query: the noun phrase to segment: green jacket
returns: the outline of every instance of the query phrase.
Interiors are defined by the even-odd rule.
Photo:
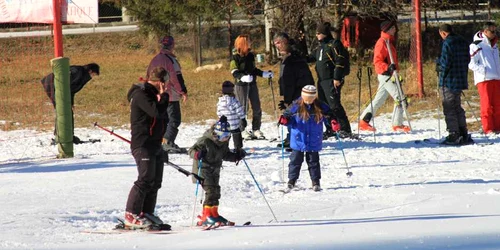
[[[221,168],[223,160],[226,161],[237,162],[237,154],[229,150],[229,141],[221,142],[216,139],[214,135],[214,131],[213,127],[204,132],[203,136],[197,140],[197,141],[190,149],[189,147],[188,153],[193,160],[192,173],[198,173],[198,167],[199,161],[195,159],[195,153],[205,148],[207,152],[202,161],[202,168],[208,169],[209,168]]]

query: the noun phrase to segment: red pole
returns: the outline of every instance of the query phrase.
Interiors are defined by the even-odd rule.
[[[62,33],[61,12],[61,0],[52,0],[53,6],[53,16],[54,20],[53,22],[54,44],[54,53],[56,58],[59,57],[63,57],[63,37]]]
[[[415,26],[416,48],[417,70],[418,90],[419,88],[418,97],[423,99],[424,95],[423,71],[422,49],[421,25],[420,1],[421,0],[414,0],[415,16]]]
[[[115,136],[124,141],[130,144],[131,142],[131,141],[115,133],[114,132],[114,131],[107,129],[101,126],[96,122],[95,121],[94,126],[95,126],[105,131],[110,133],[110,134]]]

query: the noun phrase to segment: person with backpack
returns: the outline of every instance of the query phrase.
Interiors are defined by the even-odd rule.
[[[165,124],[166,128],[167,128],[163,137],[162,146],[166,152],[177,154],[185,154],[187,150],[178,146],[175,142],[179,131],[178,127],[180,126],[182,117],[181,114],[180,100],[182,99],[183,103],[187,101],[187,90],[181,70],[181,67],[174,52],[175,42],[173,37],[167,35],[160,40],[161,50],[151,61],[147,70],[147,75],[154,68],[160,66],[169,72],[170,79],[166,86],[166,90],[169,94],[168,117],[167,124]]]
[[[82,66],[77,65],[73,65],[69,67],[70,73],[70,84],[71,106],[73,111],[74,99],[75,95],[95,76],[98,76],[100,73],[100,68],[98,64],[94,63],[90,63]],[[50,73],[41,80],[45,92],[51,101],[55,109],[56,108],[55,93],[54,77],[54,73]],[[53,145],[58,142],[57,133],[57,121],[53,132],[56,137],[53,141]],[[73,137],[73,143],[78,144],[83,142],[75,135]],[[74,115],[72,111],[72,117],[73,131],[74,129]]]
[[[338,30],[333,30],[337,38],[332,37],[332,28],[329,22],[317,24],[316,35],[320,45],[309,55],[308,62],[316,62],[315,67],[318,79],[318,95],[320,100],[328,104],[334,115],[340,125],[340,130],[338,134],[340,138],[356,138],[352,133],[351,126],[344,108],[341,103],[341,90],[344,84],[345,76],[350,72],[349,57],[347,51],[340,40]],[[323,139],[328,139],[336,134],[332,129],[329,121],[325,122],[326,130],[323,135]]]
[[[279,101],[278,108],[283,111],[292,104],[292,102],[301,96],[302,88],[307,85],[314,85],[314,80],[306,60],[298,52],[294,47],[294,40],[290,38],[288,34],[282,32],[275,35],[273,41],[279,53],[280,59],[280,71],[278,83],[279,83],[279,93],[284,99]],[[288,133],[283,143],[285,148],[290,148],[290,128],[288,128]],[[281,142],[277,147],[282,147]]]

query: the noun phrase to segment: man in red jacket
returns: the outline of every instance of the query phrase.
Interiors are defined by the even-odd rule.
[[[403,125],[403,111],[402,104],[398,102],[399,96],[397,83],[391,79],[394,71],[399,69],[395,45],[395,34],[397,29],[395,21],[385,21],[381,23],[381,35],[376,44],[374,50],[374,57],[373,61],[376,72],[378,76],[379,85],[375,96],[372,102],[363,112],[361,116],[360,129],[366,131],[375,131],[375,128],[369,124],[376,112],[386,101],[389,95],[394,99],[395,103],[392,120],[393,124],[392,125],[393,131],[406,132],[410,132],[410,127]],[[386,43],[388,39],[393,58],[393,64],[391,61]]]

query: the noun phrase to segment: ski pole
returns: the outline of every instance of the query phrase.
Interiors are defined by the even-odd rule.
[[[201,182],[201,185],[203,185],[204,178],[200,177],[200,176],[185,169],[171,162],[168,161],[163,163],[174,168],[188,177],[191,175],[197,180]],[[131,144],[131,141],[115,133],[111,130],[105,128],[97,124],[99,123],[95,122],[94,125],[103,130],[108,132],[112,135],[113,135],[130,144]]]
[[[373,103],[372,92],[371,83],[372,69],[371,67],[367,67],[368,84],[369,90],[370,99],[370,103],[372,118],[371,118],[373,122],[372,121],[374,129],[375,127],[375,116],[373,107]],[[377,132],[373,131],[374,142],[376,142],[376,133]]]
[[[407,109],[407,102],[406,97],[402,89],[401,83],[399,79],[399,75],[397,70],[394,70],[393,75],[394,78],[396,83],[399,97],[400,100],[397,100],[400,102],[407,119],[410,130],[412,130],[412,128],[410,120],[411,120],[410,115]],[[387,38],[385,41],[389,56],[389,57],[391,64],[395,63],[390,44],[390,42]]]
[[[272,93],[273,104],[275,119],[278,120],[278,118],[276,104],[274,92],[274,90],[272,78],[269,78],[268,80],[268,84],[270,85]],[[278,136],[279,138],[279,128],[277,128]]]
[[[476,121],[477,122],[480,124],[482,124],[481,123],[473,109],[468,99],[463,91],[462,90],[462,94],[464,98],[464,99],[466,102]],[[481,135],[482,133],[484,137],[489,143],[490,141],[490,140],[484,131],[481,125],[480,125]]]
[[[350,171],[349,165],[348,165],[344,151],[341,140],[338,134],[338,132],[336,132],[337,141],[339,142],[339,147],[342,153],[343,157],[347,170],[346,176],[350,177],[354,174]]]
[[[131,141],[117,134],[112,130],[107,129],[101,126],[96,122],[95,121],[94,126],[95,126],[105,131],[110,133],[110,134],[115,136],[124,141],[130,144],[131,142]]]
[[[284,127],[282,124],[281,129],[281,137],[282,139],[281,143],[282,163],[282,169],[283,169],[282,173],[282,177],[283,183],[285,180],[285,171],[284,154],[284,144],[285,140],[284,133]]]
[[[274,213],[265,196],[257,181],[254,176],[247,163],[245,159],[242,159],[246,167],[250,174],[256,185],[263,197],[274,218],[275,221],[278,222],[279,222],[276,217]]]
[[[357,76],[359,84],[358,85],[359,89],[358,87],[358,138],[360,135],[360,126],[361,114],[360,110],[361,100],[361,90],[362,72],[362,67],[360,64],[360,68],[358,70]]]
[[[194,201],[193,208],[192,222],[191,225],[194,226],[194,221],[196,210],[196,201],[198,196],[198,192],[200,184],[200,183],[197,179],[196,185]],[[198,163],[198,175],[202,174],[201,173],[202,164],[202,160],[200,159]]]
[[[440,118],[440,102],[439,85],[439,75],[438,73],[437,80],[437,90],[436,88],[437,96],[437,110],[438,126],[438,138],[441,139],[441,135]]]

